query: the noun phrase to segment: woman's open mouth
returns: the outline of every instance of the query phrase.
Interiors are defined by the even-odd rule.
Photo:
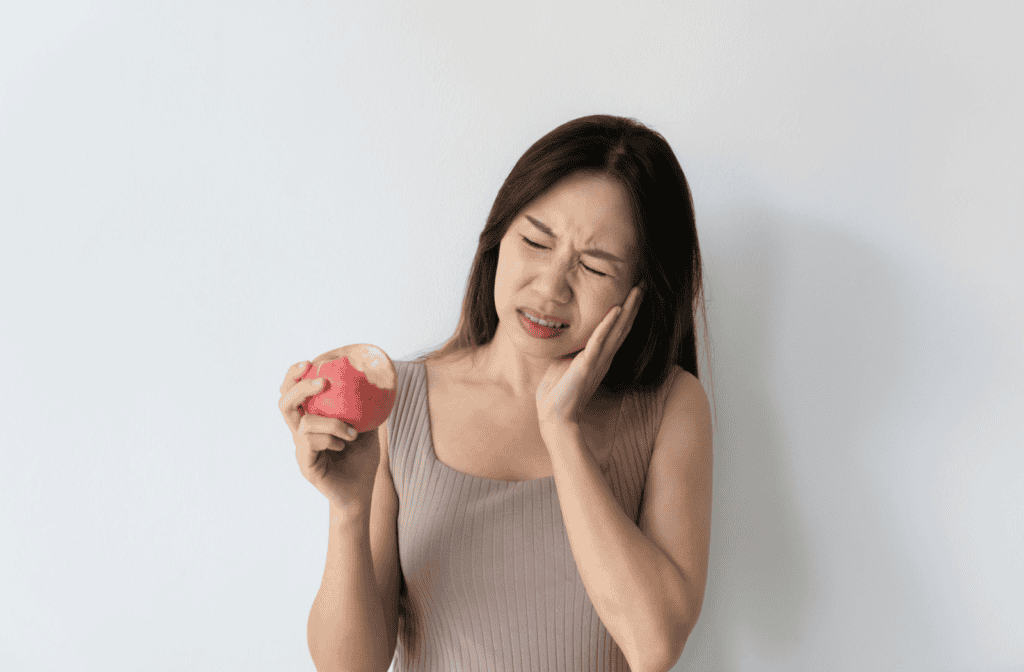
[[[558,337],[570,326],[568,325],[558,327],[542,325],[529,316],[525,311],[519,311],[520,315],[520,321],[525,331],[533,337],[546,339]]]

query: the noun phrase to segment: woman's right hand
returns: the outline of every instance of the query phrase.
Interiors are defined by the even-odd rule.
[[[279,407],[292,434],[296,448],[296,457],[303,476],[341,510],[356,515],[368,516],[376,474],[380,458],[380,448],[377,428],[351,438],[347,433],[351,426],[338,419],[304,413],[300,405],[309,397],[318,394],[324,386],[315,379],[300,380],[313,363],[303,362],[290,368],[280,389],[281,395]],[[313,362],[318,363],[323,355]]]

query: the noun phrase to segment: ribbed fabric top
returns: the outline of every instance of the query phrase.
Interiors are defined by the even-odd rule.
[[[400,566],[404,577],[400,592],[400,611],[405,621],[398,634],[394,672],[629,672],[629,667],[622,652],[600,620],[585,589],[569,543],[553,476],[525,481],[503,481],[465,474],[440,462],[434,453],[428,404],[426,366],[422,362],[394,361],[398,376],[397,401],[388,419],[390,468],[399,501],[398,540]],[[615,447],[603,470],[617,500],[632,520],[637,523],[648,466],[663,408],[667,383],[657,395],[627,394],[615,424]],[[634,425],[629,418],[643,419]]]

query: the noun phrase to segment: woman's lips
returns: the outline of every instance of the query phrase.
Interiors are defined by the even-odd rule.
[[[520,312],[520,323],[529,335],[535,338],[548,339],[559,337],[568,330],[568,327],[560,328],[545,327],[531,321],[525,313]]]
[[[520,309],[520,313],[527,313],[536,318],[551,322],[555,322],[571,326],[568,320],[548,315],[545,315],[531,309]]]

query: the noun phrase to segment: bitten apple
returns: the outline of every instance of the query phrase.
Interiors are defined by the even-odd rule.
[[[396,401],[397,373],[393,363],[384,351],[374,345],[358,344],[343,347],[326,354],[323,361],[314,360],[311,366],[301,379],[323,378],[326,382],[323,391],[306,399],[301,406],[304,412],[326,417],[340,419],[360,433],[374,429],[385,422]]]

